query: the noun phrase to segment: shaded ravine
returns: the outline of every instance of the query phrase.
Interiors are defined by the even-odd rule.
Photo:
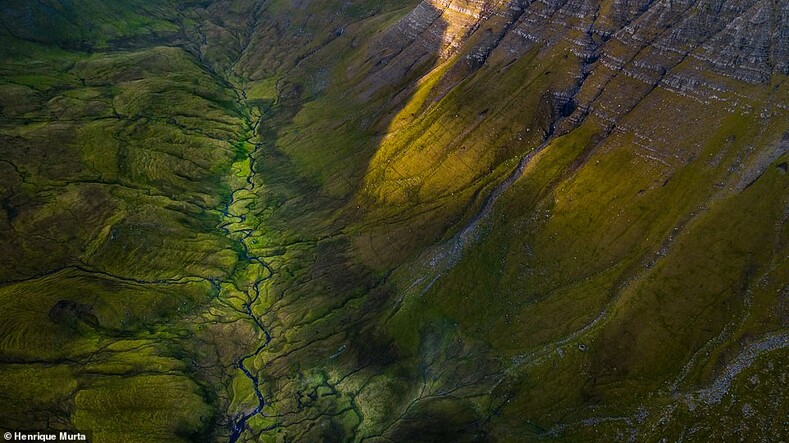
[[[219,82],[226,85],[236,93],[236,102],[240,108],[250,112],[249,116],[242,114],[242,118],[248,129],[244,138],[237,141],[244,146],[252,144],[253,148],[246,153],[246,159],[232,162],[236,165],[248,161],[244,178],[244,185],[232,190],[230,197],[221,210],[223,220],[218,226],[225,236],[240,247],[240,254],[232,272],[223,279],[211,283],[215,287],[218,301],[225,307],[249,319],[263,340],[253,351],[238,358],[235,365],[252,384],[253,392],[257,403],[253,409],[246,412],[240,412],[232,416],[226,411],[229,427],[228,442],[235,443],[247,429],[247,423],[249,419],[261,413],[266,402],[259,385],[259,377],[245,365],[247,360],[256,358],[271,342],[272,337],[267,328],[254,313],[253,306],[260,298],[260,285],[273,276],[273,270],[261,257],[251,253],[247,241],[255,231],[255,227],[246,225],[248,209],[244,206],[237,214],[231,209],[239,201],[252,198],[248,196],[239,199],[240,194],[248,193],[253,195],[256,188],[255,177],[256,156],[263,148],[265,144],[258,139],[260,125],[267,114],[248,104],[246,91],[243,86],[238,86],[226,75],[232,72],[249,45],[249,35],[239,51],[239,56],[233,66],[222,75],[199,48],[194,54],[199,64]],[[258,271],[250,272],[250,278],[254,278],[249,288],[243,290],[247,302],[242,304],[243,309],[239,309],[230,302],[222,299],[221,283],[228,283],[235,288],[235,278],[241,272],[248,271],[251,267],[260,267]],[[252,14],[254,19],[247,30],[250,34],[257,26],[265,2],[256,2]],[[196,29],[203,45],[207,45],[207,37],[200,24]]]
[[[257,403],[254,409],[245,413],[241,413],[231,418],[229,440],[232,443],[236,442],[245,431],[247,422],[250,418],[260,413],[265,405],[265,400],[259,386],[259,378],[245,366],[245,360],[256,358],[270,342],[272,338],[267,329],[254,313],[252,306],[260,299],[260,284],[272,277],[273,272],[269,265],[260,257],[251,253],[247,241],[255,230],[243,225],[247,219],[245,214],[248,210],[244,207],[244,213],[235,214],[230,211],[232,207],[237,201],[238,193],[252,192],[256,189],[255,179],[255,156],[263,147],[263,142],[255,142],[252,150],[247,153],[249,164],[244,181],[245,185],[234,190],[222,211],[224,221],[218,226],[228,238],[233,238],[237,234],[241,233],[242,237],[234,241],[241,246],[242,255],[240,261],[248,265],[258,266],[265,272],[263,277],[256,278],[249,289],[244,291],[248,299],[243,305],[243,311],[238,311],[249,318],[264,338],[263,342],[252,352],[243,356],[237,360],[236,365],[252,383]],[[265,115],[260,115],[250,130],[251,134],[241,142],[248,143],[257,135],[259,126]],[[246,100],[246,92],[240,89],[235,89],[240,96],[241,100]],[[232,283],[234,275],[229,275],[225,281]],[[231,229],[235,225],[241,225],[242,229]]]

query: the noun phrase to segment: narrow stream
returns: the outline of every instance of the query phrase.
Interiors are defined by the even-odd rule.
[[[273,276],[273,271],[262,258],[251,253],[247,242],[255,230],[248,227],[244,229],[233,230],[232,226],[243,225],[247,219],[245,214],[231,214],[231,208],[237,200],[238,193],[253,192],[256,187],[254,179],[255,175],[255,155],[262,149],[263,143],[255,143],[254,148],[248,153],[249,169],[245,179],[246,185],[233,191],[229,200],[222,211],[225,221],[219,226],[229,238],[238,233],[244,234],[238,241],[242,248],[243,254],[241,258],[245,263],[260,266],[265,272],[265,276],[256,279],[250,289],[246,291],[247,300],[243,305],[243,311],[265,338],[261,344],[251,353],[245,355],[236,362],[237,366],[252,383],[257,403],[256,407],[248,412],[239,414],[231,418],[229,442],[235,443],[245,431],[248,420],[261,412],[265,404],[265,400],[259,386],[259,378],[247,368],[245,362],[250,359],[255,359],[270,342],[272,337],[260,320],[254,313],[253,306],[260,298],[260,284]],[[244,141],[246,142],[256,135],[263,116],[260,116],[252,129],[252,136]],[[246,99],[246,94],[240,90],[242,98]]]

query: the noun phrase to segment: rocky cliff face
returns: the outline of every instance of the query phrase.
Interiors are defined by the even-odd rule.
[[[557,46],[569,50],[583,63],[582,75],[586,77],[600,71],[611,70],[660,87],[682,84],[678,92],[693,93],[697,88],[699,95],[712,98],[710,92],[723,87],[706,80],[704,74],[711,71],[726,77],[754,84],[769,82],[775,74],[788,75],[787,31],[787,4],[767,1],[711,2],[699,1],[679,2],[569,1],[565,2],[511,1],[504,2],[424,2],[389,30],[383,38],[391,49],[399,51],[414,40],[426,50],[446,58],[456,53],[465,44],[465,56],[480,65],[495,50],[502,59],[512,60],[522,57],[538,45],[543,52]],[[663,77],[681,64],[680,70],[667,80]],[[477,34],[499,34],[489,41]]]
[[[558,72],[549,72],[551,85],[544,88],[550,110],[541,119],[542,132],[565,134],[580,125],[590,116],[603,122],[608,131],[623,130],[653,144],[648,149],[656,152],[669,149],[670,140],[657,141],[648,127],[638,130],[621,121],[648,95],[664,91],[712,107],[738,112],[770,115],[786,106],[781,100],[768,100],[756,105],[745,98],[740,91],[753,85],[765,85],[787,76],[786,29],[786,6],[773,2],[712,3],[708,2],[520,2],[482,3],[475,2],[422,3],[379,38],[368,53],[376,65],[363,83],[375,85],[395,83],[414,70],[424,69],[428,60],[445,70],[431,94],[434,103],[482,67],[504,69],[536,50],[544,60],[551,54],[572,54],[572,60],[562,65]],[[674,118],[666,109],[666,120]]]

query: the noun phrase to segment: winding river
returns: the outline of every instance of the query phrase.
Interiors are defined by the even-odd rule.
[[[246,365],[247,360],[254,360],[270,342],[272,338],[267,329],[253,311],[253,307],[260,298],[260,284],[273,276],[273,271],[263,258],[250,252],[248,241],[254,232],[253,228],[244,226],[247,220],[246,214],[231,214],[231,209],[236,202],[240,193],[253,193],[256,188],[255,179],[255,156],[263,147],[263,143],[255,143],[253,149],[247,154],[249,165],[244,186],[233,191],[222,212],[224,220],[218,227],[231,239],[235,234],[241,233],[242,237],[236,241],[241,246],[242,254],[241,260],[251,266],[259,266],[264,272],[262,277],[258,277],[251,285],[251,289],[246,290],[246,301],[241,312],[249,318],[264,338],[254,351],[243,356],[235,364],[252,383],[257,404],[252,410],[231,417],[229,443],[235,443],[245,431],[248,420],[255,415],[260,414],[265,404],[265,400],[260,388],[259,378]],[[251,131],[252,135],[243,141],[247,143],[257,134],[260,123],[264,117],[260,115]],[[237,90],[245,101],[246,95],[243,90]],[[244,229],[232,229],[232,226],[240,226]],[[227,279],[228,282],[232,280],[232,276]]]

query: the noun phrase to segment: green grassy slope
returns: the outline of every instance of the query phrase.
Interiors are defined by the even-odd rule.
[[[227,276],[238,257],[231,242],[215,229],[223,217],[219,208],[230,185],[226,180],[232,160],[240,154],[235,142],[246,137],[246,109],[238,104],[235,91],[221,84],[181,49],[154,46],[127,52],[87,53],[19,40],[7,35],[3,38],[1,135],[2,245],[1,278],[6,282],[0,289],[3,309],[2,368],[6,399],[0,415],[5,429],[76,429],[90,431],[97,441],[128,441],[134,434],[145,440],[169,441],[211,434],[219,419],[217,389],[225,379],[223,366],[201,367],[195,360],[203,343],[196,314],[209,308],[216,280]],[[134,24],[123,17],[104,16],[100,7],[94,11],[106,26]],[[51,28],[56,39],[71,39],[69,32]],[[100,30],[96,36],[113,37],[109,31]]]

